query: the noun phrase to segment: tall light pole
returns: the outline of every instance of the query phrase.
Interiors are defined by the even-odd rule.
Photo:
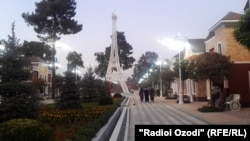
[[[181,55],[180,57],[181,50],[185,48],[185,47],[189,47],[190,46],[188,42],[186,37],[180,35],[182,34],[178,33],[175,37],[174,39],[166,38],[162,40],[159,40],[160,43],[169,47],[172,49],[178,49],[179,55],[179,62],[178,60],[179,66],[179,89],[178,93],[179,97],[179,104],[183,104],[183,99],[182,84],[181,67]]]
[[[161,76],[162,66],[164,64],[166,64],[166,62],[161,60],[159,60],[155,63],[158,65],[159,65],[160,69],[160,97],[163,97],[163,93],[162,80],[162,74]]]
[[[179,83],[180,87],[179,92],[179,104],[183,104],[183,97],[182,86],[182,82],[181,69],[181,61],[180,52],[181,52],[179,47]]]
[[[182,82],[181,67],[181,50],[188,46],[189,46],[188,42],[186,38],[187,37],[181,36],[181,34],[179,33],[175,36],[174,41],[176,43],[173,43],[177,46],[179,54],[179,60],[178,58],[179,62],[178,60],[179,64],[179,89],[180,87],[179,92],[179,104],[183,104],[183,95]]]

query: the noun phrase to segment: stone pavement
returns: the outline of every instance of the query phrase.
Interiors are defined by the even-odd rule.
[[[180,104],[176,103],[176,99],[166,99],[163,97],[155,97],[155,102],[142,103],[140,102],[138,92],[134,92],[136,93],[130,95],[130,103],[129,107],[130,111],[129,127],[128,140],[133,141],[134,139],[134,126],[139,124],[150,125],[171,125],[169,124],[176,125],[196,125],[200,124],[213,125],[217,124],[222,125],[250,125],[250,108],[243,108],[239,111],[230,111],[230,109],[222,112],[207,112],[203,113],[198,111],[198,108],[208,103],[206,102],[196,102]]]
[[[232,111],[229,109],[224,110],[226,111],[220,112],[199,112],[198,109],[200,107],[207,104],[207,102],[197,102],[182,104],[178,104],[177,105],[176,100],[165,99],[165,103],[173,106],[181,110],[189,113],[205,120],[212,124],[225,124],[232,125],[234,124],[239,125],[243,125],[247,124],[250,125],[250,108],[241,108],[240,111]]]

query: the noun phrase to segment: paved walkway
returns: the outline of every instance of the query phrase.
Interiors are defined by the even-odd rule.
[[[250,125],[250,108],[243,108],[239,111],[233,111],[227,110],[223,112],[211,112],[203,113],[196,110],[201,107],[208,102],[197,102],[180,104],[176,103],[176,99],[166,99],[162,97],[155,97],[155,101],[147,103],[143,102],[143,103],[140,102],[138,93],[134,92],[136,93],[130,95],[131,101],[129,106],[130,110],[130,118],[129,133],[128,137],[129,141],[134,141],[134,131],[135,125],[141,124],[146,125],[156,125],[154,124],[162,125],[188,125],[209,124],[213,125],[217,124],[238,125],[243,125],[247,124]]]

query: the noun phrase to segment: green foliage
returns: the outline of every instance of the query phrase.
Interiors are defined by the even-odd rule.
[[[64,81],[64,76],[63,76],[59,74],[60,75],[56,75],[55,79],[56,83],[56,87],[62,89],[64,85],[63,83]]]
[[[82,97],[84,101],[93,102],[99,100],[97,99],[103,96],[109,96],[110,94],[108,84],[104,81],[95,78],[94,73],[92,69],[93,68],[89,68],[87,72],[86,72],[82,81],[80,84],[82,91]]]
[[[0,122],[1,122],[12,119],[19,118],[36,118],[37,116],[37,110],[38,106],[36,101],[34,97],[31,96],[27,97],[24,95],[16,95],[15,97],[7,98],[6,97],[1,105],[0,103]]]
[[[85,101],[91,102],[95,100],[96,98],[97,100],[98,94],[98,87],[100,86],[97,86],[97,81],[99,80],[95,80],[94,73],[92,68],[88,68],[87,72],[86,72],[82,81],[80,85],[82,88],[82,99]]]
[[[70,72],[65,72],[65,78],[64,83],[65,83],[63,87],[62,88],[62,92],[60,96],[60,98],[58,102],[58,105],[60,109],[76,109],[81,108],[80,97],[79,92],[78,94],[77,86],[75,82],[74,74]]]
[[[225,78],[230,78],[232,74],[233,64],[233,62],[231,62],[229,57],[216,53],[202,53],[202,54],[195,57],[191,59],[190,63],[188,67],[189,72],[192,72],[192,77],[196,80],[205,80],[210,79],[210,80],[215,82],[219,82]]]
[[[51,0],[45,0],[47,1],[41,0],[43,1],[37,2],[35,3],[36,7],[35,12],[29,13],[23,13],[22,16],[27,24],[30,25],[34,26],[34,31],[39,34],[41,34],[37,36],[42,40],[45,41],[53,41],[53,42],[60,39],[59,35],[64,34],[64,35],[69,34],[74,34],[82,30],[82,25],[76,23],[78,22],[72,19],[76,14],[75,10],[76,8],[76,4],[75,0],[55,0],[57,1]]]
[[[162,76],[161,75],[164,84],[165,84],[166,89],[170,89],[171,88],[171,84],[174,80],[175,76],[176,78],[176,73],[174,71],[170,70],[163,70],[161,74]]]
[[[82,123],[83,124],[87,124],[87,122],[92,121],[96,119],[111,107],[107,106],[98,106],[96,103],[95,105],[89,106],[85,106],[79,109],[74,109],[62,110],[55,107],[47,107],[47,106],[40,109],[39,116],[39,120],[47,123],[51,125],[70,125]]]
[[[27,24],[32,26],[34,27],[34,31],[38,34],[37,36],[41,41],[50,42],[52,43],[52,98],[55,98],[55,72],[55,53],[56,55],[55,46],[55,42],[60,39],[60,35],[76,34],[82,30],[82,25],[77,23],[78,22],[72,18],[76,15],[75,8],[76,10],[76,4],[75,0],[42,0],[39,2],[35,2],[35,6],[36,6],[35,12],[29,13],[22,13],[22,16]]]
[[[5,47],[6,52],[3,55],[0,60],[1,67],[0,70],[1,79],[2,83],[5,83],[17,81],[23,81],[28,79],[30,75],[31,64],[30,63],[27,57],[24,56],[19,50],[19,49],[21,45],[19,42],[19,40],[15,35],[15,30],[14,32],[15,27],[15,23],[12,23],[12,35],[8,35],[8,40],[3,40],[3,43]]]
[[[125,37],[124,32],[118,32],[117,30],[117,36],[118,52],[120,64],[122,69],[125,70],[129,69],[129,68],[133,67],[133,62],[134,64],[135,60],[134,58],[130,56],[133,52],[131,50],[133,49],[131,45],[128,43],[127,42]],[[106,48],[105,53],[101,52],[96,52],[94,55],[96,56],[96,60],[98,63],[98,65],[96,69],[95,68],[95,73],[99,75],[100,77],[104,77],[105,76],[108,65],[110,54],[111,46],[107,47]]]
[[[98,131],[99,130],[107,123],[110,118],[114,113],[116,111],[117,107],[119,107],[122,101],[122,100],[118,101],[114,101],[114,103],[115,104],[111,105],[110,109],[106,111],[106,112],[101,115],[100,116],[100,117],[93,121],[89,123],[87,127],[82,127],[77,133],[73,140],[75,141],[90,140],[93,138]],[[86,129],[87,128],[89,129]]]
[[[75,51],[71,52],[69,52],[66,58],[68,62],[68,64],[70,67],[71,68],[74,70],[77,66],[82,67],[83,67],[83,62],[81,56],[82,58],[82,54],[80,52],[79,54]]]
[[[56,139],[63,140],[67,138],[68,140],[72,139],[77,141],[77,140],[81,141],[86,139],[87,140],[91,140],[101,127],[105,125],[109,119],[120,105],[123,99],[114,99],[114,104],[110,105],[103,106],[99,106],[98,103],[85,103],[81,109],[77,109],[61,110],[57,108],[54,104],[50,105],[43,105],[40,110],[39,115],[39,120],[50,125],[53,129]],[[60,127],[60,131],[59,132],[58,127]],[[68,131],[70,131],[70,132],[67,136]],[[55,135],[55,130],[57,131]],[[64,135],[63,137],[60,135]],[[69,134],[72,133],[74,134]]]
[[[190,72],[188,68],[189,64],[189,61],[187,60],[181,60],[180,64],[181,66],[180,65],[181,69],[181,76],[182,80],[185,80],[191,77],[192,72]],[[178,61],[174,63],[174,68],[175,76],[179,77],[179,61]]]
[[[5,141],[51,141],[55,140],[53,138],[52,129],[47,125],[46,124],[36,120],[28,119],[13,119],[0,124],[0,140]]]
[[[134,65],[133,76],[132,76],[135,81],[137,82],[142,78],[144,74],[149,72],[149,70],[155,63],[158,58],[158,54],[154,52],[150,52],[148,51],[146,52],[144,53],[146,54],[142,54],[142,55],[138,61],[138,63]]]
[[[3,41],[5,48],[6,52],[4,53],[2,58],[0,59],[0,63],[3,67],[0,67],[0,74],[1,78],[0,87],[0,94],[3,100],[0,106],[0,121],[4,121],[9,120],[15,118],[25,118],[23,117],[34,118],[37,113],[37,105],[35,97],[32,93],[31,84],[25,82],[29,79],[31,66],[29,60],[21,53],[19,49],[21,45],[19,44],[19,40],[16,38],[14,30],[15,25],[13,22],[12,27],[12,36],[9,35],[7,41]]]
[[[233,34],[235,39],[241,44],[245,46],[249,51],[250,49],[250,37],[249,39],[250,33],[250,10],[249,8],[241,18],[238,24],[238,26],[234,32]]]
[[[23,45],[21,46],[20,50],[25,56],[29,57],[34,56],[39,57],[45,61],[51,61],[52,59],[52,50],[51,46],[50,46],[44,42],[30,41],[32,42],[24,41]]]
[[[113,104],[113,100],[112,97],[108,96],[103,96],[105,97],[101,97],[99,100],[99,105],[112,105]]]

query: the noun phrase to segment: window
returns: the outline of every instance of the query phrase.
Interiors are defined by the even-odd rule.
[[[220,42],[217,47],[217,53],[222,54],[222,46]]]

